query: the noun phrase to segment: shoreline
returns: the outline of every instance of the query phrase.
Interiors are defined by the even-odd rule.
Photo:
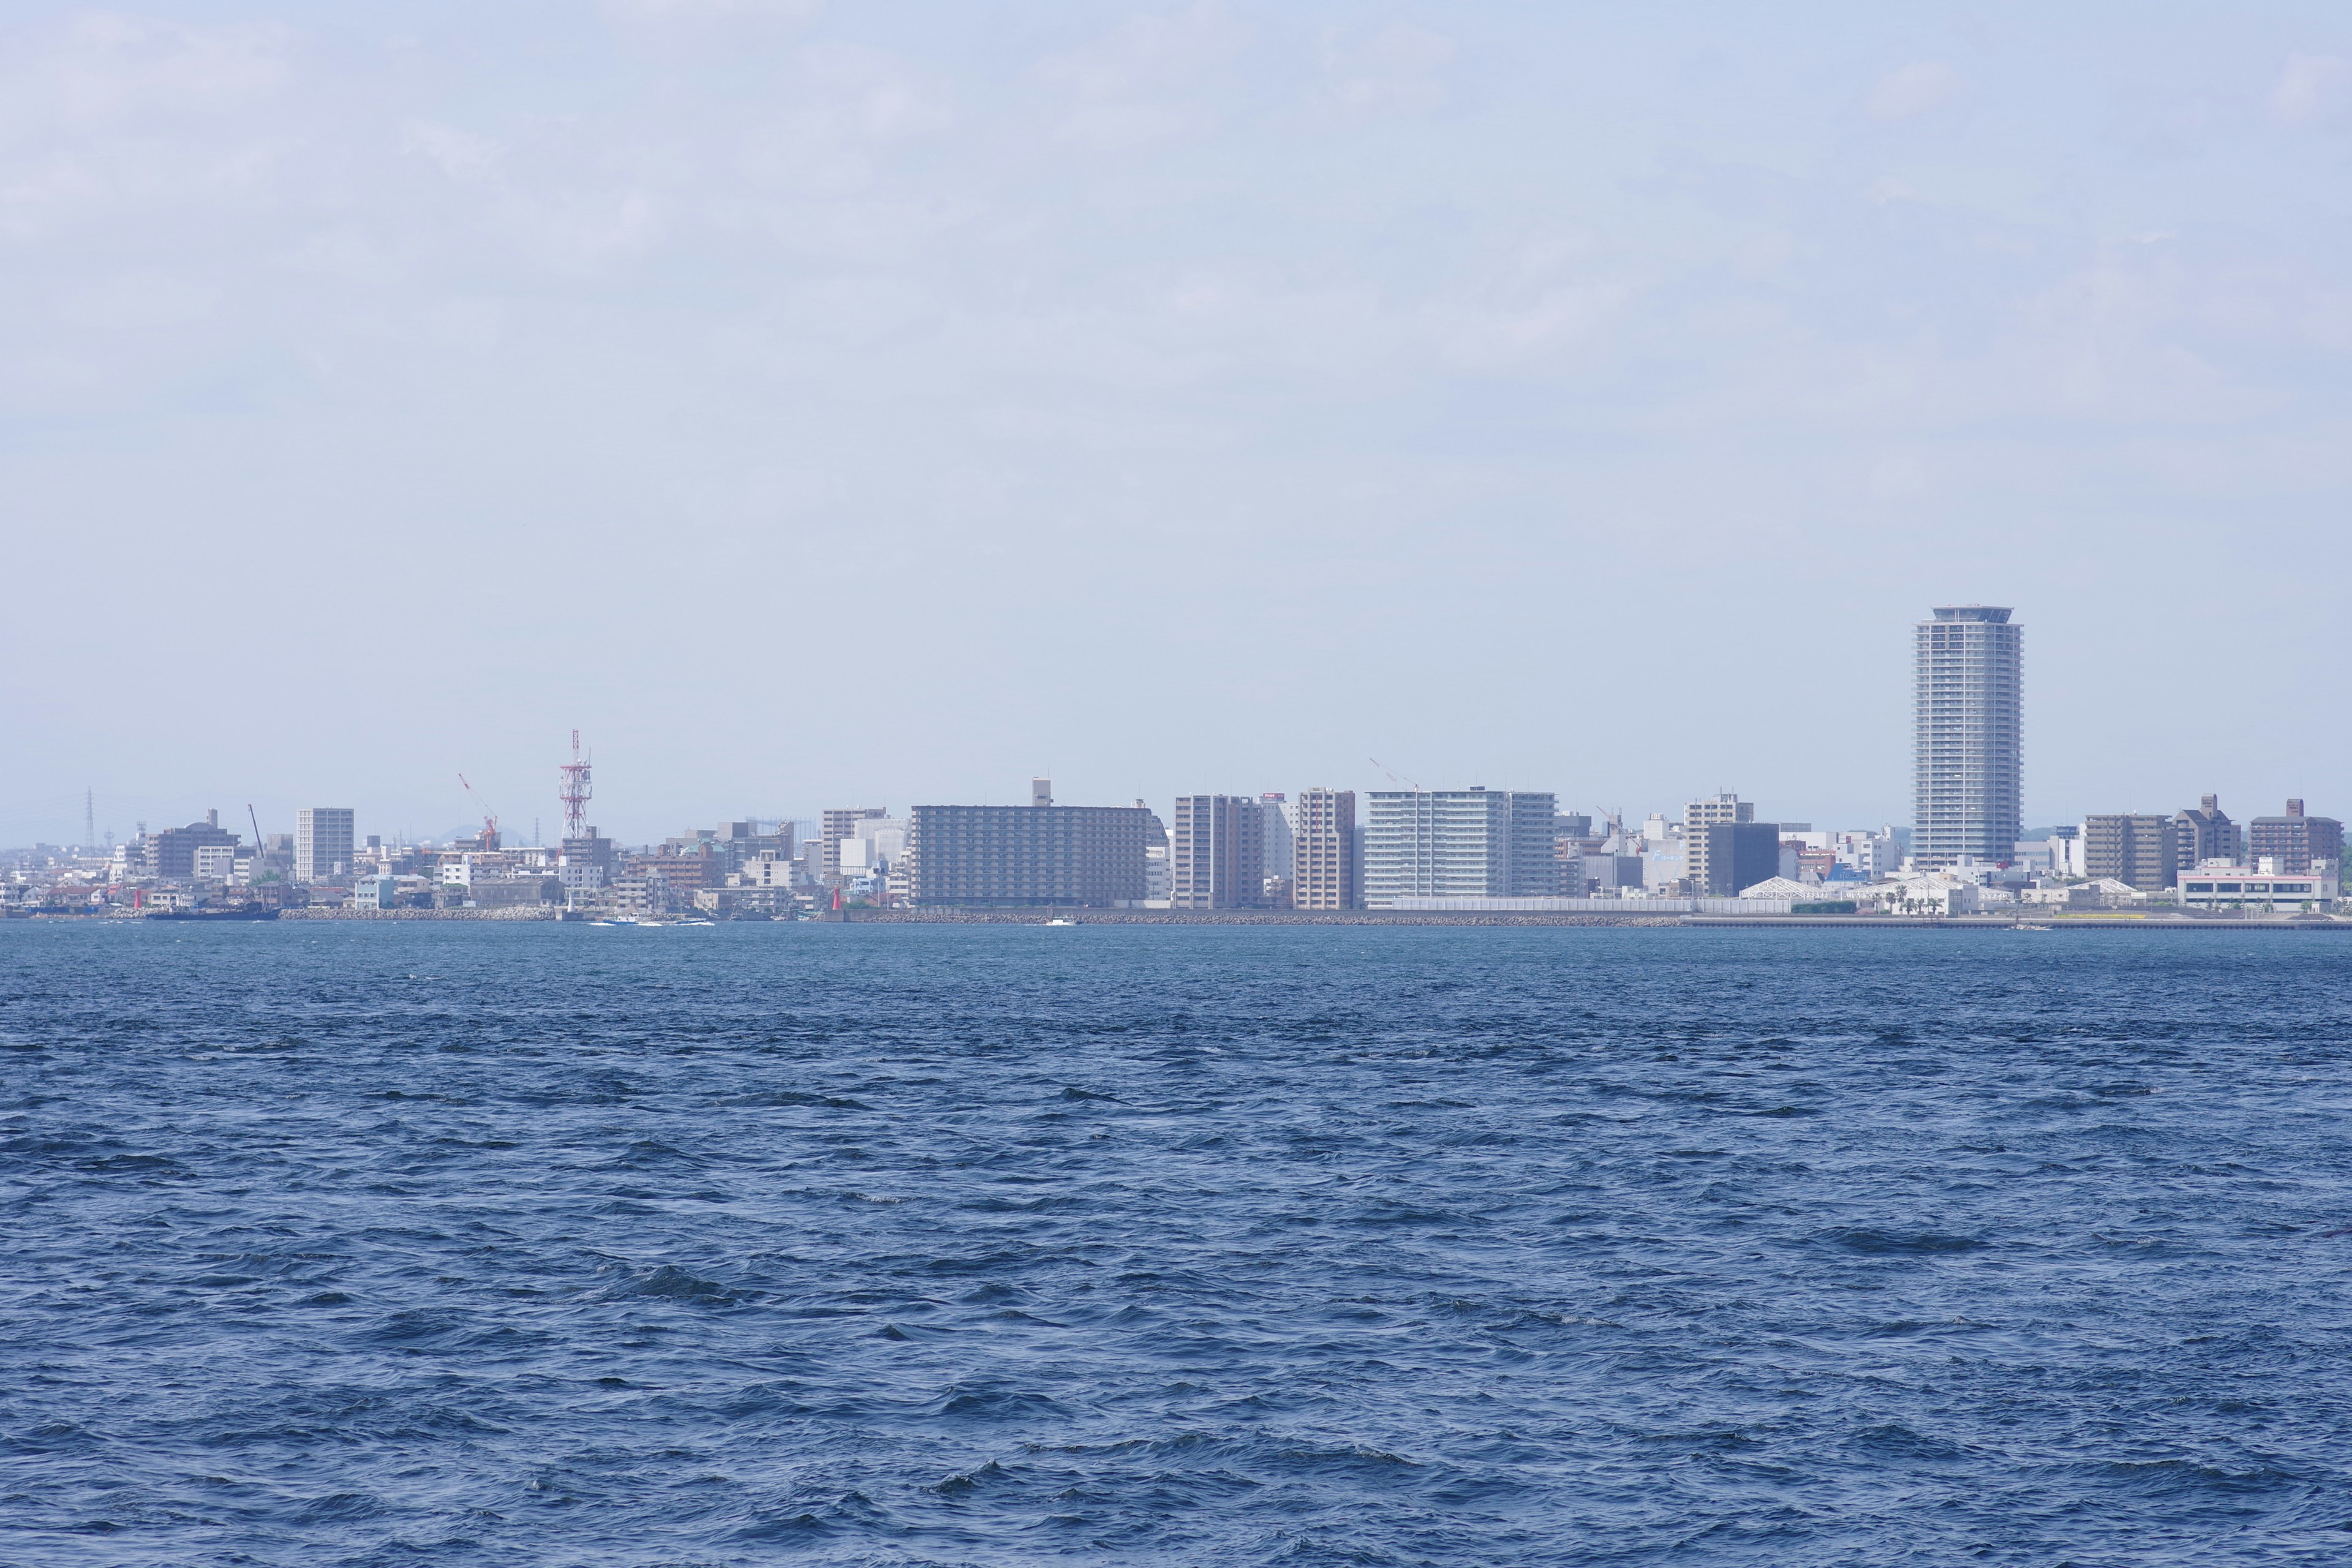
[[[2123,931],[2134,930],[2234,931],[2352,931],[2352,916],[2266,916],[2231,918],[2165,914],[1901,916],[1762,914],[1603,913],[1532,910],[1180,910],[1034,906],[989,909],[951,908],[826,911],[811,920],[717,920],[716,924],[1044,925],[1054,919],[1078,925],[1166,926],[1417,927],[1538,927],[1740,929]],[[278,922],[360,922],[591,923],[594,915],[580,910],[567,922],[561,906],[474,909],[367,910],[323,907],[283,910]],[[48,923],[117,923],[145,919],[132,914],[9,910],[5,919]],[[678,920],[709,920],[708,916],[684,914]]]

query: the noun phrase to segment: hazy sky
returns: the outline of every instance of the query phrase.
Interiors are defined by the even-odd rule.
[[[2027,629],[2027,820],[2183,805],[2210,789],[2242,819],[2294,793],[2352,816],[2352,728],[2340,719],[2352,563],[2352,9],[2343,5],[808,5],[675,0],[604,5],[133,5],[103,11],[0,6],[0,843],[79,837],[84,787],[117,833],[254,802],[274,831],[302,804],[356,805],[362,830],[436,835],[467,818],[462,770],[515,827],[556,830],[555,766],[575,725],[596,752],[602,826],[633,840],[745,814],[810,816],[827,805],[1022,799],[1035,771],[1068,803],[1385,782],[1369,757],[1425,784],[1556,789],[1566,805],[1644,811],[1727,785],[1775,817],[1833,825],[1909,818],[1909,627],[1936,602],[2010,603]]]

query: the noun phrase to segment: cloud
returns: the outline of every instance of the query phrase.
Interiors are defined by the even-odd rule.
[[[1325,36],[1322,53],[1327,79],[1320,95],[1322,108],[1336,119],[1360,120],[1426,112],[1444,104],[1447,88],[1440,74],[1457,52],[1454,39],[1405,24],[1391,24],[1367,38],[1350,39],[1334,32]]]
[[[2352,61],[2337,56],[2295,54],[2290,58],[2270,99],[2271,110],[2280,121],[2294,124],[2319,124],[2341,119],[2352,99]]]
[[[1961,79],[1951,68],[1938,62],[1914,62],[1885,74],[1873,87],[1866,106],[1870,117],[1882,122],[1906,120],[1932,111],[1949,101],[1958,92]]]
[[[500,149],[496,142],[451,127],[420,121],[406,127],[402,138],[403,150],[423,155],[441,168],[453,180],[468,181],[485,177],[493,172]]]
[[[1136,16],[1108,35],[1040,61],[1036,75],[1072,100],[1061,128],[1067,137],[1104,147],[1122,147],[1202,133],[1213,127],[1219,116],[1202,90],[1202,79],[1240,53],[1250,29],[1228,17],[1221,5],[1204,3],[1173,14]]]

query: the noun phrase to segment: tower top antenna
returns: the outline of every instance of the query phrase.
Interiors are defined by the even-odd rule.
[[[587,832],[586,807],[593,796],[592,764],[581,752],[579,731],[572,731],[572,761],[559,766],[563,780],[558,795],[564,809],[565,837],[583,837]]]

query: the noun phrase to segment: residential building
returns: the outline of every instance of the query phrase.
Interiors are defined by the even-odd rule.
[[[2053,828],[2048,842],[2049,871],[2055,877],[2081,879],[2087,876],[2084,857],[2084,843],[2080,827],[2076,826],[2061,826]]]
[[[1554,895],[1557,879],[1552,821],[1556,797],[1549,792],[1513,792],[1474,787],[1465,791],[1371,791],[1363,858],[1363,903],[1370,908],[1391,908],[1399,897],[1539,897]]]
[[[1290,884],[1292,907],[1302,910],[1341,910],[1358,906],[1358,881],[1354,862],[1357,841],[1355,792],[1318,786],[1302,792],[1295,805]]]
[[[1284,792],[1265,792],[1259,796],[1262,811],[1262,839],[1265,861],[1264,873],[1270,895],[1277,879],[1287,889],[1294,874],[1294,850],[1295,834],[1293,808]]]
[[[1172,908],[1202,910],[1265,907],[1265,810],[1262,801],[1241,795],[1190,795],[1175,798],[1171,858]]]
[[[195,847],[192,854],[191,874],[194,879],[204,881],[228,882],[234,878],[238,849],[233,845],[206,844]]]
[[[2343,827],[2337,819],[2306,816],[2302,798],[2286,800],[2284,816],[2257,817],[2248,825],[2246,854],[2257,859],[2271,858],[2283,873],[2310,872],[2319,861],[2340,867],[2343,846]]]
[[[797,864],[788,852],[772,848],[761,851],[756,858],[747,861],[729,878],[729,887],[780,891],[789,895],[796,884]]]
[[[2175,863],[2181,868],[2193,868],[2211,859],[2239,864],[2246,855],[2244,833],[2219,807],[2217,795],[2205,795],[2198,808],[2180,810],[2174,818],[2176,840]]]
[[[1684,823],[1685,849],[1684,876],[1689,880],[1696,896],[1727,896],[1711,890],[1720,883],[1709,860],[1709,837],[1703,830],[1710,826],[1754,823],[1754,804],[1740,801],[1735,794],[1722,792],[1707,799],[1686,803]],[[1775,874],[1769,870],[1762,874],[1766,877]],[[1751,882],[1763,878],[1748,878]]]
[[[2021,792],[2021,632],[2006,607],[1966,605],[1935,607],[1932,620],[1916,625],[1915,636],[1915,810],[1911,858],[1920,868],[1940,868],[1964,859],[2006,861],[2020,836]]]
[[[690,848],[675,844],[666,847],[666,852],[628,857],[625,863],[629,874],[657,873],[670,900],[677,907],[690,906],[693,894],[704,888],[725,886],[729,873],[726,858],[712,842],[703,842]]]
[[[354,809],[313,807],[298,809],[295,834],[293,879],[305,884],[349,875],[355,860]]]
[[[234,850],[240,841],[238,836],[218,827],[216,810],[207,811],[206,821],[142,835],[138,858],[143,860],[147,874],[164,879],[185,880],[194,877],[194,853],[201,847],[226,847]]]
[[[573,894],[593,894],[612,881],[618,868],[619,858],[615,841],[604,837],[593,824],[583,836],[565,837],[561,842],[556,872],[566,890]]]
[[[639,919],[664,914],[670,910],[670,889],[661,870],[640,863],[646,858],[633,858],[629,867],[612,881],[614,913],[623,918]]]
[[[827,882],[838,880],[842,874],[839,847],[842,839],[856,836],[859,823],[887,816],[884,807],[826,808],[821,815],[820,853],[821,862],[820,877]]]
[[[1146,897],[1146,849],[1160,830],[1155,815],[1141,807],[916,805],[910,813],[904,863],[908,901],[923,905],[1009,906],[1050,904],[1106,906],[1140,901]]]
[[[2144,893],[2173,887],[2178,870],[2177,838],[2172,819],[2154,815],[2110,814],[2086,816],[2082,829],[2084,874],[2092,879],[2113,879]]]

